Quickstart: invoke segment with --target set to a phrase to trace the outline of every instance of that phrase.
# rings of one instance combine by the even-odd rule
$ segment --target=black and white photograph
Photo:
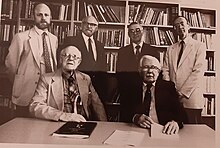
[[[220,81],[218,75],[220,71],[219,65],[220,61],[219,22],[220,1],[216,0],[85,0],[0,0],[0,147],[13,148],[80,148],[150,147],[212,148],[220,146],[220,131],[218,126],[220,113],[219,104]]]

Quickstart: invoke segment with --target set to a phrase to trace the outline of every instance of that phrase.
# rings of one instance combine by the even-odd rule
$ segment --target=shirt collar
[[[68,79],[71,75],[74,79],[75,77],[75,71],[74,71],[71,73],[65,72],[67,71],[62,70],[62,76],[64,79]]]
[[[179,40],[179,45],[181,41],[184,41],[185,44],[189,44],[188,43],[191,37],[188,35],[187,37],[182,40]]]
[[[139,45],[140,45],[141,48],[139,49],[141,49],[143,45],[143,41],[141,41],[140,44],[132,43],[134,50],[136,46]]]
[[[93,36],[89,37],[87,36],[82,32],[83,39],[87,42],[89,38],[93,41],[94,41]]]
[[[155,86],[156,82],[156,81],[152,83],[152,86]],[[143,82],[143,86],[148,86],[146,85],[148,84]]]
[[[46,31],[40,29],[35,25],[34,27],[36,32],[38,35],[42,35],[43,32],[46,32],[48,35],[48,30],[44,30]]]

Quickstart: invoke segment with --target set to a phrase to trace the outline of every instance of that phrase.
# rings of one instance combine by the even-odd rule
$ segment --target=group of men
[[[92,16],[87,16],[82,20],[81,29],[81,33],[76,36],[67,37],[59,53],[59,60],[56,59],[58,46],[57,37],[51,34],[48,30],[51,19],[51,11],[47,5],[40,3],[34,7],[34,27],[29,30],[16,34],[13,39],[9,48],[9,52],[5,62],[12,84],[13,82],[12,101],[15,106],[15,110],[16,116],[33,116],[45,119],[59,121],[74,121],[81,122],[89,120],[94,120],[107,121],[106,113],[101,98],[105,97],[104,89],[106,88],[105,78],[106,64],[104,46],[94,38],[94,34],[98,29],[98,22],[96,18]],[[201,113],[203,105],[202,88],[202,79],[205,62],[205,48],[203,44],[191,38],[189,34],[189,25],[185,17],[180,16],[174,19],[174,28],[180,40],[169,47],[166,53],[163,68],[159,61],[159,53],[151,46],[143,42],[143,27],[135,21],[128,26],[128,34],[130,38],[130,44],[120,48],[118,56],[117,67],[117,77],[119,86],[120,100],[120,121],[127,122],[132,122],[143,128],[148,128],[155,122],[164,125],[164,132],[168,134],[173,134],[178,133],[178,130],[183,127],[183,123],[201,123]]]

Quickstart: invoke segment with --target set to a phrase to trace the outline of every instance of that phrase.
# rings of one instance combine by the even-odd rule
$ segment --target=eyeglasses
[[[81,58],[76,56],[77,55],[73,55],[71,54],[66,53],[62,55],[63,57],[67,59],[67,58],[70,59],[71,58],[75,60],[81,60]]]
[[[133,34],[136,32],[136,33],[140,33],[141,31],[141,29],[139,28],[135,28],[137,29],[129,29],[129,32]]]
[[[145,66],[140,68],[144,71],[152,70],[156,70],[160,71],[160,69],[156,66],[153,65],[149,66]]]
[[[82,22],[84,25],[94,27],[98,26],[98,24],[85,22]]]

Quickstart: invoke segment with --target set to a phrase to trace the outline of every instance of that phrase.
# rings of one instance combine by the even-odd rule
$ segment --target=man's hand
[[[138,115],[139,114],[135,115],[134,120],[134,122],[138,125],[143,128],[149,128],[152,126],[150,125],[154,123],[154,121],[152,119],[144,114]]]
[[[172,135],[173,134],[177,134],[179,130],[179,128],[178,123],[174,121],[171,121],[167,123],[164,127],[163,132],[162,130],[163,133]]]
[[[86,120],[82,115],[74,113],[64,113],[60,116],[60,120],[63,121],[70,121],[81,122],[85,122]]]

